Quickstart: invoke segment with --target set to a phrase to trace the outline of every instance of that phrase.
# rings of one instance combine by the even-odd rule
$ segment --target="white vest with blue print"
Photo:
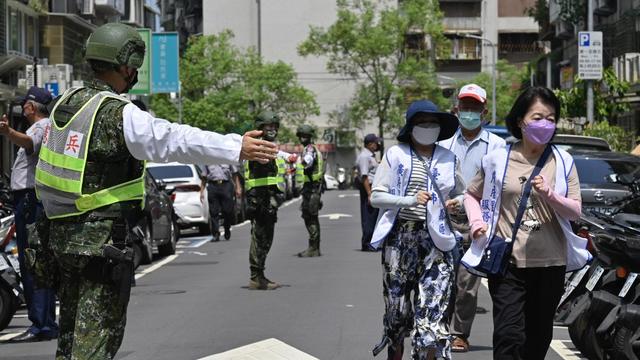
[[[446,211],[428,178],[424,181],[429,183],[428,189],[432,198],[427,204],[427,229],[436,247],[442,251],[450,251],[455,245],[455,237],[446,220]],[[400,144],[390,148],[385,155],[386,159],[390,165],[393,176],[389,189],[389,194],[400,196],[406,196],[408,185],[411,177],[413,149],[407,144]],[[436,145],[433,153],[430,170],[434,177],[443,196],[447,196],[455,187],[455,180],[456,158],[452,152],[440,146]],[[399,209],[381,209],[372,238],[371,245],[376,248],[380,247],[396,221]]]
[[[488,225],[487,236],[490,240],[496,231],[501,205],[501,196],[508,158],[511,147],[511,144],[505,148],[498,149],[485,156],[482,161],[482,166],[485,176],[482,198],[480,202],[483,221]],[[566,239],[567,248],[566,271],[574,271],[580,269],[591,259],[591,255],[587,249],[587,240],[573,233],[570,222],[554,211]],[[556,163],[555,187],[554,191],[562,196],[567,196],[568,190],[568,177],[574,165],[573,159],[569,153],[552,145]],[[470,255],[471,249],[462,257],[462,263],[467,267],[476,267],[480,261],[474,261]],[[482,250],[489,244],[487,240]]]
[[[498,136],[492,133],[485,129],[481,130],[488,133],[488,140],[487,149],[485,154],[489,153],[496,149],[501,148],[505,148],[506,144],[505,140]],[[451,150],[454,144],[458,137],[462,136],[460,128],[451,138],[440,141],[437,144],[447,149]],[[479,135],[482,136],[482,131]]]

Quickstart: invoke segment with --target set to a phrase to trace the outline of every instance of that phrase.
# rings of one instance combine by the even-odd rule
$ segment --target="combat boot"
[[[280,287],[281,287],[281,285],[268,279],[263,275],[259,275],[255,277],[251,277],[248,288],[252,290],[274,290]]]
[[[309,248],[304,251],[297,254],[300,257],[314,257],[321,256],[321,254],[318,248],[309,247]]]

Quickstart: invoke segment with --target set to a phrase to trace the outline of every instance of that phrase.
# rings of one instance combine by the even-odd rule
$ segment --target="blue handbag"
[[[492,236],[484,252],[480,262],[474,269],[490,276],[504,276],[507,270],[513,247],[513,242],[516,238],[517,231],[521,223],[531,190],[531,180],[539,174],[544,164],[551,153],[551,146],[548,145],[537,162],[531,174],[523,191],[515,221],[513,225],[511,239],[505,239],[496,235]]]

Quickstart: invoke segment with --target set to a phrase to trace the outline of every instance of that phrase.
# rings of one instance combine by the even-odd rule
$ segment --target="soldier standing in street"
[[[298,253],[298,257],[312,257],[321,256],[320,249],[320,225],[318,215],[319,211],[322,207],[321,195],[324,172],[324,163],[322,155],[318,149],[313,143],[315,132],[311,126],[307,125],[299,126],[296,134],[304,148],[302,153],[301,160],[296,169],[296,183],[301,182],[303,185],[301,194],[302,198],[301,210],[304,221],[309,234],[309,245],[307,250]]]
[[[30,246],[29,235],[27,225],[36,222],[36,215],[41,213],[41,207],[36,198],[35,189],[35,170],[38,159],[38,155],[45,130],[49,123],[47,105],[52,99],[51,94],[44,89],[33,86],[28,91],[26,96],[19,101],[25,118],[30,125],[25,134],[18,132],[11,128],[6,114],[0,121],[0,134],[5,136],[13,143],[20,147],[15,160],[11,175],[11,189],[14,200],[16,235],[18,250],[18,256],[21,272],[21,278],[28,310],[28,317],[32,324],[26,331],[10,340],[12,342],[29,342],[53,339],[58,336],[58,326],[55,322],[55,290],[50,287],[40,287],[38,283],[34,283],[30,269],[26,266],[25,253]]]
[[[219,220],[221,212],[224,220],[224,227],[225,231],[224,236],[225,240],[229,240],[231,235],[231,226],[235,221],[235,213],[234,192],[237,199],[242,196],[242,188],[239,177],[238,168],[232,165],[224,164],[215,164],[203,166],[203,180],[201,196],[203,196],[205,185],[207,189],[210,216],[212,221],[212,242],[218,242],[220,237],[219,229],[220,225]]]
[[[285,172],[286,165],[285,158],[292,158],[296,156],[280,151],[277,158],[266,163],[260,163],[253,161],[244,162],[245,180],[245,187],[247,203],[246,214],[251,221],[250,270],[250,275],[249,289],[256,290],[270,290],[277,289],[281,285],[266,278],[264,274],[266,257],[272,245],[278,209],[285,199]],[[263,139],[270,142],[276,141],[280,122],[279,116],[270,111],[266,111],[259,114],[255,120],[255,127],[263,132]]]
[[[145,44],[135,29],[123,24],[109,23],[98,27],[86,42],[85,57],[95,74],[95,80],[81,87],[69,89],[58,99],[51,116],[51,125],[45,131],[36,172],[36,188],[42,201],[47,219],[37,226],[41,243],[52,252],[55,265],[47,269],[47,273],[57,273],[60,299],[60,331],[56,359],[113,359],[123,340],[133,267],[129,241],[144,200],[144,161],[196,163],[237,163],[244,159],[266,162],[274,158],[277,151],[275,144],[256,139],[261,133],[257,130],[242,135],[230,134],[225,136],[156,118],[132,104],[119,94],[128,92],[137,82],[137,70],[143,63]]]

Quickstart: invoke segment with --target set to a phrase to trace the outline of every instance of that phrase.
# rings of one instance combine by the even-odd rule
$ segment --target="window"
[[[37,56],[38,50],[38,21],[36,16],[31,16],[16,8],[8,7],[8,50],[17,52],[32,56]]]
[[[190,166],[185,165],[181,166],[159,166],[149,167],[148,170],[156,179],[164,179],[162,180],[172,179],[189,178],[193,177],[193,172]]]
[[[604,184],[608,182],[607,177],[612,174],[623,175],[633,174],[637,173],[640,164],[624,161],[616,160],[594,159],[592,158],[586,159],[579,158],[575,159],[575,163],[581,183],[588,184]]]
[[[10,40],[9,45],[9,50],[22,51],[22,13],[16,9],[9,7],[9,38]]]

